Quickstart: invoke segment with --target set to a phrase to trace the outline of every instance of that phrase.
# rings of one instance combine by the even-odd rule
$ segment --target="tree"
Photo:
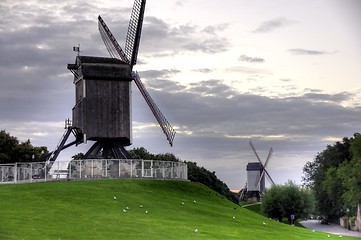
[[[49,152],[45,146],[39,147],[34,147],[29,140],[20,143],[16,137],[10,135],[10,133],[6,133],[5,130],[0,130],[0,163],[28,162],[33,161],[44,161]]]
[[[340,143],[339,141],[332,145],[327,145],[326,149],[319,153],[318,153],[313,162],[307,162],[303,170],[305,176],[303,180],[306,186],[310,187],[314,191],[316,202],[316,207],[319,213],[331,221],[337,219],[340,215],[340,209],[342,209],[342,203],[338,200],[340,199],[333,197],[342,195],[344,191],[344,188],[340,187],[337,181],[331,180],[325,183],[326,177],[330,178],[336,174],[329,169],[340,167],[344,162],[350,162],[353,156],[349,150],[350,149],[351,139],[345,137]]]
[[[199,182],[207,186],[220,194],[225,197],[229,200],[233,202],[238,203],[238,200],[235,194],[233,194],[225,183],[216,177],[215,171],[211,172],[203,167],[201,167],[197,166],[197,163],[193,162],[185,161],[188,167],[188,179],[193,182]]]
[[[288,220],[291,224],[291,214],[295,216],[295,219],[305,217],[313,212],[314,208],[314,202],[312,193],[309,189],[305,188],[301,188],[292,182],[290,180],[287,184],[283,185],[276,185],[272,186],[269,190],[267,190],[262,200],[262,210],[268,217],[277,219],[282,222],[282,218],[288,218]]]
[[[342,142],[337,142],[332,145],[328,145],[325,150],[318,154],[313,162],[309,162],[305,165],[304,170],[305,175],[304,180],[305,184],[311,187],[315,193],[317,210],[322,215],[331,221],[336,220],[345,213],[345,209],[349,209],[352,215],[356,212],[357,203],[361,203],[361,135],[356,132],[352,138],[343,138]]]
[[[175,156],[175,155],[171,153],[157,154],[153,154],[147,151],[144,147],[139,147],[141,148],[135,148],[129,151],[130,156],[134,159],[141,159],[152,160],[171,161],[180,161],[180,159]]]
[[[73,161],[74,160],[79,160],[84,158],[84,154],[82,153],[78,153],[72,156]]]
[[[356,213],[357,204],[361,204],[361,134],[355,134],[353,139],[351,143],[350,150],[352,154],[352,160],[341,165],[339,169],[337,169],[337,177],[341,180],[344,191],[342,195],[343,205],[343,209],[349,209],[352,213]]]

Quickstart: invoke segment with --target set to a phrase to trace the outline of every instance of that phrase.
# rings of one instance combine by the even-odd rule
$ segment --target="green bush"
[[[300,218],[305,218],[314,211],[314,203],[313,196],[310,190],[298,187],[297,185],[290,181],[284,185],[275,185],[268,190],[266,192],[262,201],[262,210],[268,217],[276,219],[282,222],[282,218],[288,218],[289,222],[291,222],[291,215],[295,215],[295,219]]]

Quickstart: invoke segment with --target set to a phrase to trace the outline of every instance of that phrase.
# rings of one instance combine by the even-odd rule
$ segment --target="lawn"
[[[24,184],[0,185],[0,239],[27,239],[31,240],[40,239],[108,239],[273,239],[340,239],[333,235],[329,238],[326,233],[320,233],[276,222],[239,206],[227,200],[219,194],[200,184],[182,181],[133,180],[109,180],[58,182]],[[344,236],[343,239],[352,239]]]

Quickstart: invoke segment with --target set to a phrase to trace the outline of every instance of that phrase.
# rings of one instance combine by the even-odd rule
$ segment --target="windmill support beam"
[[[50,153],[50,155],[47,160],[47,166],[48,172],[58,157],[61,151],[67,148],[76,144],[78,145],[79,144],[83,142],[83,135],[80,129],[71,126],[71,124],[69,120],[67,120],[66,123],[66,129],[59,143],[54,151]],[[71,133],[75,136],[75,140],[67,144],[66,143]]]
[[[129,159],[131,158],[129,154],[124,147],[124,146],[121,141],[117,141],[117,139],[103,139],[96,141],[83,157],[83,159]]]

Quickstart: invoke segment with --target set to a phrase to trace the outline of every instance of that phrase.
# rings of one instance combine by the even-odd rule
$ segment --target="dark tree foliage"
[[[0,130],[0,163],[28,162],[33,161],[45,161],[46,157],[47,157],[48,153],[47,147],[44,146],[40,147],[36,147],[32,146],[30,140],[23,142],[19,142],[16,137],[12,136],[4,130]]]
[[[341,142],[337,142],[333,145],[329,145],[322,152],[318,153],[313,162],[307,162],[303,170],[305,175],[303,180],[306,185],[312,188],[315,194],[316,204],[317,209],[321,215],[332,221],[336,220],[344,214],[344,210],[348,208],[353,210],[356,208],[356,204],[360,199],[360,194],[356,194],[361,192],[361,174],[359,173],[361,170],[361,135],[356,132],[352,138],[345,137]]]
[[[226,184],[217,178],[215,172],[211,172],[203,167],[200,167],[194,162],[183,161],[188,165],[188,179],[193,182],[198,182],[203,184],[207,186],[228,199],[233,202],[238,203],[237,197],[231,192]],[[182,161],[174,155],[170,153],[160,154],[153,154],[148,152],[145,148],[141,147],[128,151],[132,158],[137,159],[157,160],[168,161]]]
[[[171,153],[159,154],[153,154],[147,151],[144,147],[139,147],[141,148],[135,148],[129,151],[128,152],[133,159],[141,159],[152,160],[171,161],[180,161],[180,159],[174,156],[175,155]]]
[[[268,217],[276,219],[282,222],[282,218],[288,218],[289,222],[291,222],[291,213],[297,218],[303,218],[312,213],[314,209],[314,202],[312,192],[308,189],[304,189],[299,187],[292,182],[288,182],[287,184],[283,185],[276,185],[272,186],[269,190],[267,190],[262,200],[262,210]]]
[[[199,167],[195,162],[190,162],[184,161],[187,163],[188,169],[188,179],[193,182],[199,182],[207,186],[220,194],[225,197],[229,200],[233,202],[238,203],[238,199],[235,194],[231,192],[227,185],[224,182],[217,178],[215,172],[211,172],[203,167]]]
[[[84,154],[82,153],[77,153],[77,154],[72,156],[72,159],[75,160],[80,160],[84,158]]]

